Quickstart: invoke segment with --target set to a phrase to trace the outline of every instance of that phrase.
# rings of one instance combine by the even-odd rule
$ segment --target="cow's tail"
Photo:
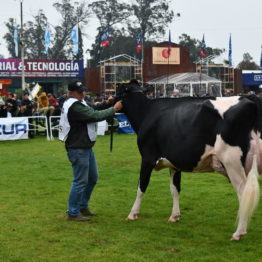
[[[248,174],[246,182],[241,195],[240,201],[240,205],[239,209],[238,218],[244,222],[248,223],[248,222],[256,208],[258,204],[259,200],[260,192],[258,180],[259,174],[257,168],[257,156],[255,155],[254,154],[253,159],[252,168]]]

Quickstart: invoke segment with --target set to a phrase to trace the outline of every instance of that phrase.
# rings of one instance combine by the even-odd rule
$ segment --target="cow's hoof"
[[[241,237],[247,234],[247,232],[243,232],[239,234],[234,233],[232,236],[231,241],[238,241],[242,238]]]
[[[168,220],[168,222],[173,222],[171,223],[178,222],[180,220],[180,216],[178,215],[173,217],[172,215]]]
[[[240,240],[240,236],[232,236],[231,239],[231,241],[239,241]]]
[[[138,219],[138,215],[136,214],[132,215],[130,215],[125,219],[128,221],[133,221]]]

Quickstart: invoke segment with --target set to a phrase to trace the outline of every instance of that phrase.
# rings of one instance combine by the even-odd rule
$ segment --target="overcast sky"
[[[221,62],[228,57],[228,46],[230,32],[232,35],[232,59],[235,66],[242,60],[243,54],[247,52],[252,56],[254,61],[259,65],[260,61],[262,38],[262,25],[261,20],[262,4],[262,0],[204,0],[172,0],[171,8],[176,13],[180,13],[181,17],[176,19],[170,26],[172,42],[178,43],[178,38],[183,32],[194,38],[202,40],[203,34],[205,34],[206,45],[215,48],[225,48],[226,52],[216,61]],[[0,12],[0,53],[7,57],[8,53],[6,48],[6,44],[3,37],[6,32],[6,27],[4,23],[11,17],[15,18],[20,24],[20,0],[0,0],[1,5]],[[59,16],[52,5],[56,0],[23,0],[24,22],[31,20],[33,15],[36,15],[39,9],[43,9],[51,24],[58,24]],[[90,48],[96,33],[97,22],[93,19],[84,30],[88,35],[84,42],[84,49]],[[163,37],[163,41],[168,39],[168,27],[167,34]]]

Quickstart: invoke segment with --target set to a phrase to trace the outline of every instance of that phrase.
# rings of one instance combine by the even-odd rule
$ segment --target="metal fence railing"
[[[60,116],[50,116],[49,119],[50,135],[50,140],[53,140],[54,138],[54,132],[57,132],[57,135],[58,137],[59,127]]]
[[[35,116],[28,116],[29,128],[29,132],[33,133],[35,135],[41,132],[45,132],[47,140],[50,140],[49,127],[49,125],[48,120],[46,116],[41,116],[37,115]]]

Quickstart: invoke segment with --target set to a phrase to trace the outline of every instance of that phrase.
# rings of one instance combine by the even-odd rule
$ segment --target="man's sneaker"
[[[72,216],[68,214],[68,219],[69,221],[84,222],[90,221],[90,219],[82,216]]]
[[[96,214],[92,212],[87,208],[82,208],[84,209],[80,209],[81,214],[84,216],[96,216]]]

